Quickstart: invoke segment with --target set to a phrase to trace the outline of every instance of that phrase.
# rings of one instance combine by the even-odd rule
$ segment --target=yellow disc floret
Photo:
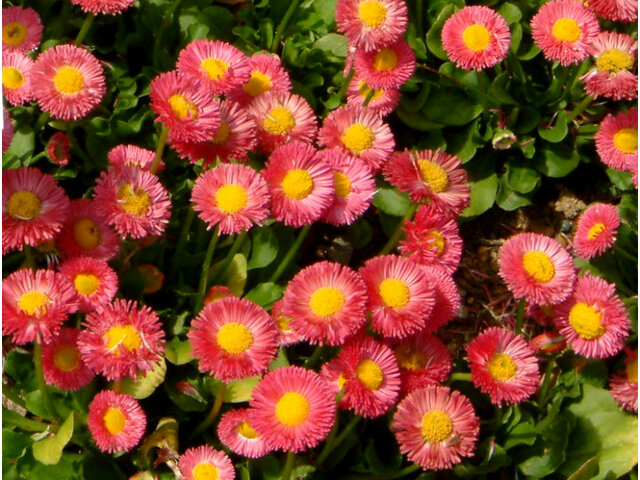
[[[338,197],[343,198],[347,197],[351,191],[351,182],[348,176],[342,173],[335,171],[334,175],[335,195]]]
[[[364,99],[368,98],[372,91],[372,89],[368,86],[364,80],[360,80],[358,88],[359,95]],[[371,102],[377,100],[384,94],[384,90],[378,89],[380,90],[373,90],[373,94],[371,98]]]
[[[552,30],[552,34],[555,39],[559,41],[570,42],[574,42],[579,39],[581,34],[581,30],[579,26],[576,21],[570,18],[559,18],[553,25]]]
[[[345,298],[342,292],[338,289],[334,287],[320,287],[311,296],[309,303],[309,307],[314,314],[320,317],[327,317],[335,314],[340,311],[344,302]]]
[[[79,352],[75,346],[67,344],[62,344],[56,348],[53,357],[53,361],[56,368],[64,372],[69,372],[77,369],[80,365],[80,356]]]
[[[47,311],[46,306],[50,301],[49,296],[38,290],[32,290],[23,294],[18,301],[19,308],[28,315],[44,315]]]
[[[632,359],[627,363],[626,368],[626,374],[628,381],[634,383],[638,383],[638,362],[637,358]]]
[[[117,408],[113,407],[109,407],[103,416],[103,424],[105,428],[110,434],[115,435],[119,434],[124,430],[126,423],[126,418],[122,411]]]
[[[254,339],[252,332],[246,325],[234,322],[230,322],[221,326],[216,336],[216,340],[219,347],[229,354],[240,354],[246,351],[253,345]]]
[[[230,129],[228,124],[225,120],[221,120],[220,124],[218,128],[211,141],[213,144],[218,145],[224,144],[229,138],[230,134]]]
[[[17,46],[21,45],[24,41],[27,35],[27,28],[22,23],[16,22],[11,22],[4,26],[2,30],[3,43],[12,46]]]
[[[593,225],[589,230],[587,236],[588,240],[593,240],[599,236],[602,232],[606,230],[606,228],[604,224],[599,222]]]
[[[254,429],[252,428],[248,422],[244,421],[237,425],[236,429],[238,433],[238,434],[248,439],[254,439],[258,438],[258,436]]]
[[[196,465],[192,472],[194,480],[219,480],[219,473],[217,467],[209,463],[202,462]]]
[[[92,220],[86,218],[82,218],[73,223],[73,235],[75,240],[82,249],[91,250],[102,244],[102,237],[100,231]]]
[[[495,353],[492,357],[488,364],[488,370],[490,375],[495,379],[501,381],[507,381],[513,378],[517,373],[517,366],[511,357],[504,353]]]
[[[465,28],[462,35],[463,41],[466,47],[475,52],[479,52],[485,50],[490,45],[491,39],[490,33],[486,27],[478,24],[474,24]]]
[[[283,135],[289,133],[296,125],[295,119],[291,111],[287,107],[281,106],[279,107],[275,107],[270,110],[266,116],[263,122],[264,129],[274,135]]]
[[[616,148],[620,151],[626,154],[635,154],[638,149],[638,133],[637,129],[633,128],[625,128],[620,130],[614,135],[613,142]]]
[[[120,355],[120,346],[122,346],[128,351],[133,351],[139,348],[142,344],[141,338],[136,328],[132,325],[128,324],[129,325],[117,325],[112,327],[105,333],[103,337],[109,351],[115,355]]]
[[[600,337],[605,333],[606,329],[604,325],[602,325],[603,314],[597,311],[594,307],[582,302],[578,302],[571,308],[568,319],[569,323],[580,337],[586,340],[592,340]]]
[[[194,104],[188,101],[187,98],[180,94],[173,94],[168,99],[168,103],[170,104],[173,114],[180,119],[186,119],[184,118],[195,119],[198,117],[198,107]]]
[[[11,67],[3,67],[2,72],[2,82],[4,87],[10,90],[20,88],[24,84],[25,78],[23,74],[17,68]]]
[[[410,345],[401,345],[395,348],[394,352],[400,368],[410,370],[420,370],[426,367],[427,363],[427,356],[419,349]]]
[[[133,189],[131,184],[126,183],[126,184],[121,185],[118,191],[117,196],[122,209],[126,212],[137,217],[143,216],[149,208],[150,204],[150,199],[148,194],[144,190],[140,188],[136,190]]]
[[[371,129],[364,125],[359,123],[354,123],[347,128],[341,138],[342,141],[346,148],[356,155],[359,155],[372,146],[375,139],[375,136]]]
[[[69,66],[63,66],[58,69],[54,77],[54,86],[60,93],[68,95],[76,94],[82,90],[84,86],[84,76],[77,68]]]
[[[363,359],[356,368],[356,373],[361,383],[371,390],[378,390],[384,381],[384,376],[382,370],[378,364],[372,360],[368,359]]]
[[[611,50],[606,50],[599,54],[596,60],[596,65],[598,70],[607,72],[613,74],[628,70],[630,70],[634,62],[634,58],[632,54],[618,49],[609,49]]]
[[[97,291],[100,285],[100,279],[96,275],[88,273],[82,273],[75,276],[74,282],[75,290],[82,295],[91,295]]]
[[[297,392],[287,392],[277,402],[275,410],[275,414],[278,420],[283,424],[287,426],[296,426],[302,424],[307,418],[310,412],[310,405],[307,399],[301,394]]]
[[[272,84],[270,77],[261,72],[253,71],[248,81],[242,87],[244,91],[248,94],[252,96],[256,96],[271,90]]]
[[[446,171],[438,164],[430,160],[424,159],[418,160],[418,165],[423,181],[428,184],[431,189],[434,193],[440,193],[445,192],[449,184],[449,179]]]
[[[443,442],[449,438],[453,432],[453,423],[450,416],[446,413],[440,410],[431,410],[424,415],[421,421],[421,432],[425,441],[429,443],[436,443]]]
[[[222,186],[216,191],[215,200],[217,207],[223,212],[227,214],[237,213],[247,206],[248,200],[248,196],[246,191],[242,186],[234,184],[228,184]]]
[[[547,283],[555,277],[555,267],[548,255],[540,251],[529,251],[524,254],[522,258],[522,263],[525,271],[535,279],[538,283]]]
[[[374,28],[380,27],[386,19],[387,11],[386,7],[381,2],[374,0],[365,0],[360,3],[358,7],[358,17],[367,27]]]
[[[385,48],[376,53],[373,62],[373,66],[375,70],[380,71],[387,72],[393,70],[397,65],[398,61],[398,57],[395,51],[389,48]]]
[[[205,71],[211,80],[218,80],[225,77],[230,66],[224,61],[220,59],[214,58],[207,58],[201,62],[200,68]]]
[[[445,247],[445,240],[441,233],[437,230],[433,230],[425,235],[425,241],[428,243],[429,247],[435,250],[436,254],[439,256],[443,254]]]
[[[282,190],[287,197],[298,200],[304,200],[313,190],[314,184],[311,176],[306,169],[295,169],[293,170],[289,170],[282,181]]]
[[[378,289],[384,304],[392,308],[397,309],[404,307],[410,300],[410,291],[405,282],[395,278],[387,278],[380,283]]]
[[[41,212],[41,203],[39,198],[34,193],[27,191],[19,191],[12,194],[9,198],[7,205],[7,212],[14,218],[20,220],[30,220],[36,217]]]

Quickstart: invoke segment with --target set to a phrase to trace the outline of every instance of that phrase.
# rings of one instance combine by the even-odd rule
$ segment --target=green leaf
[[[519,22],[522,17],[522,13],[520,9],[515,5],[511,3],[506,2],[501,5],[497,12],[506,20],[507,24],[511,25]]]
[[[532,192],[538,187],[540,180],[540,175],[533,167],[532,162],[514,158],[505,164],[506,171],[503,177],[507,186],[511,189],[524,194]]]
[[[192,354],[191,343],[187,340],[181,340],[177,337],[173,337],[167,344],[167,347],[165,353],[166,359],[174,365],[182,365],[191,362],[194,358]]]
[[[473,162],[468,163],[469,167],[468,171],[471,189],[469,206],[459,215],[464,218],[470,218],[481,214],[490,208],[493,204],[498,190],[499,182],[498,176],[495,172],[495,162],[486,158],[480,158]]]
[[[599,472],[599,464],[598,466],[599,456],[595,456],[585,462],[582,466],[567,478],[567,480],[589,480],[595,477]]]
[[[33,440],[26,434],[6,429],[2,429],[2,455],[3,459],[17,460],[24,455],[26,447],[33,443]]]
[[[341,58],[345,58],[347,55],[347,42],[346,38],[342,35],[335,33],[330,33],[318,39],[313,45],[314,47],[319,49],[325,51],[329,52],[334,55]]]
[[[538,452],[540,454],[532,456],[520,463],[519,467],[525,475],[536,477],[543,477],[552,473],[560,466],[565,459],[565,454],[569,433],[569,422],[564,416],[557,416],[553,417],[546,417],[536,426],[536,430],[540,438],[535,444],[537,448],[528,450]]]
[[[251,399],[251,394],[253,389],[261,379],[259,375],[254,377],[248,377],[242,380],[234,381],[228,383],[225,392],[224,401],[230,403],[238,403],[245,402]]]
[[[449,126],[459,126],[466,125],[482,113],[483,109],[482,105],[474,102],[471,98],[459,89],[455,88],[442,87],[432,88],[428,99],[423,108],[422,112],[426,120],[429,121]]]
[[[264,308],[268,308],[283,295],[285,288],[271,282],[268,282],[259,284],[248,292],[245,296],[246,299],[251,301]]]
[[[618,189],[623,191],[628,190],[633,190],[635,187],[632,182],[632,174],[629,172],[617,170],[610,168],[606,168],[606,173],[610,180]]]
[[[506,182],[505,176],[500,179],[499,189],[495,200],[498,206],[504,210],[508,211],[512,211],[524,206],[527,206],[532,204],[531,194],[522,194],[510,188]]]
[[[227,285],[236,296],[241,296],[244,290],[247,278],[247,263],[246,258],[243,254],[239,253],[235,254],[223,277],[223,282],[227,284]]]
[[[559,112],[552,127],[548,128],[544,128],[543,126],[538,126],[537,130],[540,137],[545,140],[551,143],[559,143],[567,136],[568,130],[567,117],[563,112]]]
[[[299,479],[301,480],[307,478],[311,475],[316,471],[316,467],[309,465],[300,465],[295,467],[294,467],[291,473],[291,478]]]
[[[478,131],[479,127],[480,119],[478,119],[471,123],[459,132],[453,135],[447,142],[447,152],[457,156],[461,159],[462,163],[465,163],[473,158],[478,148],[484,145],[484,141],[481,138]]]
[[[35,136],[32,128],[28,125],[23,124],[14,130],[14,134],[9,149],[2,155],[4,159],[14,156],[22,160],[29,158],[34,153]]]
[[[604,388],[608,382],[609,376],[609,372],[606,364],[604,361],[596,359],[587,359],[584,366],[579,371],[578,376],[583,383],[588,383],[596,387]]]
[[[537,436],[536,429],[532,423],[527,422],[523,422],[516,425],[508,434],[503,444],[504,449],[507,450],[516,446],[522,445],[526,445],[530,446],[534,444]]]
[[[56,434],[52,437],[48,437],[34,443],[32,447],[34,458],[45,465],[55,465],[60,461],[62,454],[64,448],[71,438],[74,428],[74,416],[73,411],[65,420]]]
[[[256,227],[251,230],[252,249],[247,268],[249,270],[265,267],[271,263],[277,256],[279,243],[271,228],[267,226]]]
[[[126,378],[121,381],[121,386],[122,392],[130,395],[137,399],[143,399],[149,397],[155,390],[158,386],[162,384],[166,375],[167,366],[163,357],[159,362],[155,364],[154,368],[142,375],[135,381],[129,377]]]
[[[411,203],[407,194],[405,193],[399,193],[395,188],[385,187],[378,188],[378,190],[373,200],[373,205],[386,214],[394,216],[401,217],[405,215]]]
[[[534,158],[535,165],[538,171],[549,177],[555,178],[564,177],[573,171],[578,165],[580,161],[580,157],[579,152],[563,144],[552,146],[544,146],[538,150]]]
[[[441,37],[442,29],[447,19],[456,11],[456,6],[449,4],[444,6],[433,24],[426,34],[426,40],[427,48],[438,58],[442,60],[448,60],[447,54],[443,48]]]

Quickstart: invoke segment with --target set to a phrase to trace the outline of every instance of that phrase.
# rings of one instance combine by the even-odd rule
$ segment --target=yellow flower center
[[[495,353],[492,357],[488,365],[488,370],[491,376],[497,380],[502,381],[507,381],[513,378],[517,372],[517,366],[510,356],[504,353]]]
[[[595,339],[600,337],[604,334],[606,329],[602,324],[602,313],[598,312],[591,306],[583,302],[577,302],[571,309],[569,315],[569,323],[580,337],[587,340]]]
[[[36,217],[41,212],[41,203],[39,198],[34,193],[27,191],[19,191],[12,194],[8,200],[7,209],[8,213],[14,218],[20,220],[30,220]]]
[[[200,68],[205,71],[208,75],[211,80],[218,80],[225,77],[227,73],[229,66],[226,62],[220,59],[214,58],[207,58],[201,62]]]
[[[579,39],[581,34],[581,30],[579,26],[576,21],[570,18],[561,18],[556,21],[553,25],[552,30],[552,34],[556,40],[561,41],[570,42],[574,42]]]
[[[630,53],[617,49],[609,49],[599,54],[596,60],[596,65],[599,70],[608,72],[614,74],[631,69],[634,62],[634,58]]]
[[[215,199],[217,207],[226,214],[231,214],[236,213],[246,207],[248,200],[248,196],[246,190],[241,186],[234,184],[228,184],[220,187],[216,192]]]
[[[264,93],[271,90],[272,84],[270,77],[261,72],[255,71],[252,72],[249,80],[242,87],[244,91],[248,94],[252,96],[256,96]]]
[[[382,385],[384,378],[382,370],[377,363],[369,359],[363,359],[356,368],[356,373],[359,379],[365,386],[371,390],[377,390]]]
[[[13,67],[3,67],[2,72],[2,80],[3,86],[10,90],[19,88],[24,84],[25,78],[21,72],[17,69]]]
[[[395,309],[404,307],[410,300],[410,292],[408,286],[401,280],[394,278],[387,278],[379,284],[378,290],[384,304]]]
[[[365,99],[369,96],[372,90],[366,83],[364,80],[360,80],[358,90],[360,96]],[[384,94],[384,90],[374,90],[373,97],[372,95],[371,101],[378,100]]]
[[[638,146],[638,133],[637,129],[633,128],[625,128],[618,131],[614,136],[613,141],[616,148],[620,151],[626,154],[633,154],[637,152]]]
[[[395,51],[389,48],[385,48],[376,53],[373,63],[374,68],[378,71],[390,71],[396,68],[398,61],[398,57]]]
[[[553,279],[555,275],[555,267],[548,255],[540,251],[529,251],[523,255],[522,262],[525,271],[535,279],[538,283],[547,283]]]
[[[276,405],[275,414],[279,421],[286,426],[297,426],[303,423],[308,417],[310,410],[310,406],[308,401],[302,394],[295,392],[287,392],[279,399]]]
[[[282,189],[286,196],[293,199],[302,200],[308,196],[313,190],[314,183],[310,174],[305,169],[296,169],[292,170],[289,170],[282,181]]]
[[[223,325],[219,330],[216,336],[216,340],[219,347],[229,354],[241,354],[250,348],[254,342],[254,338],[249,328],[241,323],[231,322]]]
[[[230,131],[228,123],[224,120],[221,120],[220,125],[218,129],[214,135],[211,141],[213,144],[218,145],[224,144],[228,140],[230,135]]]
[[[606,229],[604,224],[602,223],[595,223],[589,230],[587,236],[589,240],[593,240],[601,234]]]
[[[113,407],[109,407],[105,413],[103,417],[103,424],[105,428],[110,434],[115,435],[119,434],[124,430],[126,423],[126,418],[122,411],[117,408]]]
[[[410,345],[399,345],[394,351],[396,357],[400,368],[410,370],[420,370],[426,367],[427,361],[427,357],[421,350]]]
[[[435,249],[436,254],[439,256],[444,252],[445,244],[445,240],[441,233],[437,230],[433,230],[425,235],[425,240],[431,248]]]
[[[78,293],[82,295],[91,295],[97,291],[100,285],[100,279],[96,275],[90,274],[78,274],[74,280],[74,285]]]
[[[57,91],[63,94],[70,95],[76,94],[82,90],[84,85],[84,76],[77,68],[69,66],[63,66],[58,69],[54,77],[54,85]]]
[[[354,123],[347,128],[341,138],[342,141],[346,148],[356,155],[359,155],[372,146],[375,139],[374,134],[371,129],[364,125],[359,123]]]
[[[137,349],[141,346],[142,342],[137,330],[133,325],[117,325],[110,328],[103,336],[103,338],[107,344],[108,351],[117,356],[120,355],[120,345],[124,346],[125,349],[129,351],[133,351]]]
[[[487,28],[478,24],[474,24],[465,28],[462,35],[463,41],[466,47],[475,52],[479,52],[485,50],[489,45],[491,41],[491,36]]]
[[[424,415],[421,422],[421,432],[425,441],[429,443],[438,443],[447,440],[453,432],[453,423],[450,416],[446,413],[440,410],[431,410]]]
[[[254,429],[252,428],[248,422],[244,421],[237,425],[236,429],[239,435],[240,435],[248,439],[253,439],[258,438],[258,436]]]
[[[194,480],[218,480],[219,474],[217,467],[209,463],[203,463],[200,463],[194,468],[192,473]]]
[[[631,360],[626,366],[626,373],[628,381],[634,383],[638,383],[638,361],[636,357],[635,359]]]
[[[417,160],[423,181],[428,184],[431,189],[435,193],[440,193],[445,191],[449,184],[449,179],[446,171],[441,166],[434,162],[426,159]]]
[[[78,368],[80,364],[80,356],[76,347],[72,345],[61,345],[54,350],[53,361],[56,368],[64,372],[72,371]]]
[[[13,46],[17,46],[21,45],[24,41],[27,35],[27,30],[25,26],[21,23],[17,22],[13,22],[8,24],[3,27],[2,32],[3,42],[8,45]]]
[[[339,390],[342,390],[346,383],[347,383],[347,379],[343,372],[338,375],[337,382]]]
[[[35,315],[46,314],[47,311],[46,306],[50,301],[49,297],[41,291],[33,290],[23,294],[18,301],[18,305],[21,310],[29,315]]]
[[[198,116],[198,107],[194,104],[188,101],[183,95],[179,94],[174,94],[169,97],[168,101],[175,116],[181,119],[189,118],[190,119],[196,119]]]
[[[367,27],[374,28],[379,27],[386,20],[387,9],[381,2],[373,0],[365,0],[359,4],[358,11],[358,16]]]
[[[275,107],[270,110],[263,122],[264,129],[274,135],[284,135],[293,129],[296,124],[294,116],[289,109],[283,106]]]
[[[332,287],[321,287],[314,292],[311,297],[309,303],[310,308],[314,314],[320,317],[327,317],[339,312],[344,302],[345,298],[343,294],[339,289]]]
[[[73,235],[75,240],[82,249],[91,250],[99,246],[102,242],[101,234],[94,222],[87,218],[82,218],[73,223]]]
[[[119,188],[117,196],[122,209],[132,215],[139,217],[146,213],[150,205],[150,199],[147,193],[142,188],[134,191],[131,184],[126,183]]]
[[[285,316],[281,314],[277,316],[277,323],[278,327],[281,331],[286,332],[291,331],[289,324],[292,319],[293,318]]]
[[[348,176],[340,172],[334,172],[334,176],[335,194],[337,197],[344,198],[348,196],[351,191],[351,182]]]

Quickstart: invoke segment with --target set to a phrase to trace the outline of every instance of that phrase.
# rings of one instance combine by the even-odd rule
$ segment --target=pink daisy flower
[[[538,12],[531,20],[532,36],[536,44],[542,51],[546,59],[558,61],[564,66],[583,61],[588,55],[587,48],[599,33],[600,29],[598,21],[595,14],[578,0],[552,0],[542,6]]]
[[[480,429],[479,422],[471,403],[464,395],[441,386],[429,386],[413,392],[400,402],[394,415],[391,427],[400,446],[401,453],[406,454],[409,460],[428,470],[443,470],[461,462],[463,457],[472,457]]]
[[[206,305],[191,323],[192,328],[187,335],[192,347],[193,354],[199,361],[199,369],[224,382],[236,380],[264,373],[277,352],[278,332],[270,317],[262,308],[248,300],[230,297]]]
[[[51,136],[47,145],[47,154],[50,160],[55,164],[59,166],[64,166],[68,165],[71,153],[71,147],[69,138],[66,133],[59,131]]]
[[[2,173],[2,249],[4,254],[14,249],[22,249],[23,244],[34,246],[46,241],[53,240],[61,230],[70,210],[69,201],[63,189],[59,187],[53,176],[42,173],[39,169],[32,167],[21,167],[17,169],[5,170]]]
[[[137,302],[123,299],[115,299],[112,304],[100,306],[86,316],[84,327],[78,338],[78,346],[84,362],[94,371],[103,375],[109,380],[119,380],[129,376],[136,380],[139,374],[152,370],[164,353],[165,341],[161,323],[157,314],[147,306],[139,307]]]
[[[434,286],[435,298],[435,304],[431,315],[425,327],[425,331],[431,332],[435,332],[441,327],[455,318],[460,308],[462,303],[460,294],[451,273],[440,266],[435,265],[424,266],[423,269],[428,281]]]
[[[375,180],[371,171],[367,165],[337,148],[318,151],[318,157],[326,160],[333,171],[335,191],[333,202],[322,216],[322,221],[338,226],[351,224],[367,210],[372,200],[376,190]]]
[[[75,312],[78,306],[73,287],[65,278],[51,270],[41,270],[21,269],[7,276],[2,282],[2,335],[12,335],[12,342],[21,345],[31,342],[46,343],[50,342],[57,333],[69,314]]]
[[[291,92],[291,82],[288,74],[281,64],[280,58],[274,55],[263,53],[259,53],[247,58],[250,70],[249,78],[239,87],[229,93],[229,97],[234,101],[244,105],[251,103],[254,99],[268,92],[287,94]]]
[[[286,346],[302,342],[304,339],[301,334],[291,328],[291,322],[292,318],[284,314],[284,297],[274,303],[271,312],[271,316],[279,331],[279,346]]]
[[[120,235],[135,238],[142,238],[148,235],[161,235],[167,226],[170,215],[171,202],[167,191],[160,182],[158,177],[149,172],[134,166],[123,166],[121,167],[112,167],[102,172],[96,183],[94,191],[94,202],[98,213],[103,216],[104,220],[117,231]]]
[[[609,20],[627,23],[636,22],[638,18],[638,2],[634,0],[589,0],[589,7],[599,16]]]
[[[472,376],[472,382],[483,392],[489,395],[492,403],[499,405],[517,404],[527,399],[537,390],[540,378],[537,358],[525,340],[521,337],[501,328],[495,327],[486,330],[477,336],[466,348]]]
[[[405,220],[404,231],[406,235],[406,240],[401,240],[399,249],[404,255],[408,255],[415,261],[424,265],[439,265],[452,275],[457,269],[461,259],[463,243],[459,233],[459,229],[453,217],[434,204],[423,204],[418,208],[413,221]]]
[[[95,375],[83,362],[79,351],[77,347],[77,338],[80,330],[73,328],[62,328],[56,336],[52,338],[51,342],[42,346],[42,355],[43,371],[47,385],[53,385],[61,390],[68,391],[75,391],[85,386],[91,382]]]
[[[324,440],[333,426],[336,414],[336,405],[332,388],[318,373],[296,366],[289,366],[276,369],[266,374],[253,390],[250,406],[253,410],[253,428],[264,441],[270,450],[280,450],[298,452],[314,447]]]
[[[615,243],[617,231],[620,224],[620,219],[616,206],[600,203],[595,203],[585,210],[578,220],[577,225],[577,229],[574,238],[573,244],[576,255],[582,258],[592,258],[601,254]]]
[[[505,59],[509,48],[511,35],[508,25],[504,18],[489,7],[481,6],[469,6],[461,9],[446,20],[442,30],[442,45],[448,56],[460,68],[467,70],[482,70],[493,66]]]
[[[401,0],[339,0],[336,5],[335,16],[338,31],[345,34],[348,43],[357,47],[369,51],[382,48],[394,43],[401,38],[406,29],[408,21],[408,11],[405,2]]]
[[[638,414],[638,362],[637,353],[629,350],[628,354],[625,358],[625,368],[624,372],[617,372],[612,375],[609,380],[610,390],[611,394],[616,402],[624,409]]]
[[[599,130],[595,136],[596,149],[601,160],[609,167],[620,170],[627,170],[630,166],[637,165],[638,161],[638,109],[634,107],[627,112],[621,112],[614,116],[610,113],[602,120]]]
[[[103,218],[97,211],[92,199],[77,199],[70,202],[70,213],[57,239],[57,244],[61,251],[63,258],[70,258],[80,256],[91,257],[107,261],[111,260],[116,257],[120,249],[120,237],[104,222]]]
[[[403,338],[418,332],[424,328],[428,319],[432,313],[435,302],[434,293],[434,288],[428,280],[420,265],[407,258],[393,255],[385,255],[369,259],[359,271],[367,287],[368,299],[368,310],[372,312],[371,321],[371,328],[386,337]]]
[[[205,300],[205,304],[209,304],[222,299],[222,298],[233,297],[237,296],[231,291],[231,289],[226,286],[222,285],[213,285],[209,290],[206,296]]]
[[[34,49],[40,45],[43,30],[43,26],[37,12],[31,8],[21,8],[16,6],[13,6],[2,9],[2,51],[16,51],[25,53]]]
[[[405,40],[401,39],[395,43],[374,51],[357,50],[355,54],[354,63],[355,72],[358,77],[363,79],[370,88],[379,89],[393,89],[398,88],[408,80],[412,76],[415,69],[415,54],[413,50]]]
[[[290,318],[289,326],[312,344],[340,346],[348,336],[353,334],[365,324],[366,288],[358,273],[348,267],[334,262],[322,261],[307,267],[299,272],[288,284],[283,303],[283,315]]]
[[[181,472],[184,476],[185,480],[234,480],[235,476],[235,470],[231,461],[224,452],[215,450],[211,447],[207,445],[188,449],[181,455],[178,466]]]
[[[275,149],[267,161],[266,168],[261,172],[268,185],[271,197],[271,209],[276,220],[281,221],[290,226],[299,227],[313,223],[320,218],[331,204],[334,197],[334,177],[330,166],[327,161],[318,156],[317,152],[313,146],[296,141],[290,142]]]
[[[601,96],[615,100],[632,100],[637,98],[638,78],[636,74],[631,71],[634,65],[637,52],[637,42],[629,35],[606,31],[600,33],[588,47],[588,51],[595,59],[595,66],[581,77],[586,93],[595,97]]]
[[[519,298],[526,297],[530,303],[539,304],[553,304],[561,302],[568,297],[572,290],[576,275],[571,256],[558,242],[551,238],[540,234],[530,233],[521,233],[511,237],[501,247],[499,253],[499,274],[515,297]]]
[[[71,0],[71,4],[78,5],[85,13],[101,14],[116,15],[133,6],[135,0]]]
[[[209,230],[218,225],[220,234],[237,234],[244,230],[249,230],[253,225],[262,223],[268,215],[269,195],[267,184],[260,174],[248,166],[236,164],[221,164],[216,167],[206,171],[197,178],[191,194],[191,200],[201,219],[205,221]]]
[[[193,77],[182,75],[175,71],[170,71],[157,76],[151,81],[150,88],[151,107],[158,116],[155,120],[163,123],[169,130],[169,137],[171,141],[203,142],[208,140],[214,135],[220,124],[220,118],[219,103],[205,86]]]
[[[318,134],[318,145],[330,148],[340,148],[346,153],[354,156],[366,163],[375,174],[391,155],[395,146],[394,137],[388,125],[375,113],[363,107],[345,106],[337,109],[330,113],[324,120],[323,125]]]
[[[95,395],[89,406],[88,423],[89,428],[98,448],[103,452],[114,453],[121,451],[130,451],[136,446],[145,433],[147,420],[144,411],[132,396],[125,394],[120,394],[110,390],[105,390]]]
[[[369,337],[362,336],[351,340],[344,345],[337,358],[330,361],[335,364],[334,369],[340,369],[343,378],[337,381],[342,383],[344,394],[339,402],[340,409],[353,409],[356,414],[369,418],[375,418],[385,414],[396,403],[400,389],[400,373],[398,364],[392,350],[387,346]],[[323,369],[323,376],[327,376],[331,370]]]
[[[48,112],[55,118],[66,121],[77,120],[85,117],[101,102],[106,90],[103,68],[97,58],[83,48],[71,45],[65,44],[55,46],[46,50],[38,56],[31,71],[32,94],[42,110]]]
[[[264,456],[269,450],[264,441],[257,433],[252,426],[253,421],[250,409],[242,408],[229,411],[222,415],[218,424],[217,429],[218,439],[228,448],[235,453],[250,458],[258,458]]]
[[[3,113],[2,138],[2,153],[4,154],[10,146],[14,135],[14,127],[8,112],[6,108],[2,107]]]
[[[96,259],[91,257],[77,257],[64,261],[59,267],[59,272],[73,284],[80,304],[79,309],[80,313],[88,313],[96,309],[98,306],[110,303],[114,297],[118,289],[118,277],[115,271],[103,260]]]
[[[110,165],[118,167],[130,166],[134,166],[148,171],[155,157],[155,152],[144,148],[129,144],[121,144],[111,149],[108,153],[108,158]]]
[[[429,199],[430,203],[450,212],[453,216],[459,214],[469,204],[470,189],[467,183],[467,175],[461,164],[461,160],[457,157],[438,150],[413,151],[405,150],[401,152],[396,152],[385,166],[383,172],[386,179],[401,191],[408,192],[412,201],[417,202]]]
[[[15,106],[22,105],[30,101],[32,96],[31,89],[31,72],[34,62],[22,52],[16,51],[2,51],[2,74],[3,94],[5,98],[11,105]]]
[[[292,141],[297,141],[307,143],[312,143],[316,137],[317,129],[316,117],[311,107],[303,97],[293,94],[272,92],[261,95],[254,100],[248,108],[249,113],[257,125],[257,132],[260,149],[266,153],[273,152],[277,147]]]
[[[398,89],[375,89],[368,104],[364,107],[371,110],[380,116],[385,117],[393,111],[400,101],[401,94]],[[367,84],[364,79],[354,76],[349,85],[347,92],[347,106],[363,107],[366,100],[371,94],[372,90]]]
[[[256,124],[246,111],[239,104],[228,100],[220,102],[220,111],[221,119],[220,126],[208,141],[196,143],[176,141],[172,142],[172,147],[178,152],[180,156],[188,158],[191,163],[195,163],[202,159],[204,168],[214,163],[219,159],[222,162],[228,162],[232,159],[244,162],[249,160],[248,152],[255,150],[258,141]]]
[[[198,79],[209,88],[214,95],[226,94],[247,82],[251,74],[249,64],[245,55],[238,49],[226,42],[206,40],[197,40],[188,44],[179,54],[176,66],[178,72],[183,75],[190,76]]]
[[[401,398],[413,391],[432,385],[437,385],[447,380],[452,368],[452,358],[445,344],[439,338],[432,334],[423,331],[416,335],[402,340],[393,342],[392,347],[400,369],[401,387]]]
[[[556,325],[560,334],[564,336],[575,352],[588,358],[606,358],[615,355],[623,348],[625,339],[629,336],[630,322],[626,308],[615,292],[615,285],[608,283],[603,279],[588,273],[577,279],[571,296],[561,304],[557,305]]]

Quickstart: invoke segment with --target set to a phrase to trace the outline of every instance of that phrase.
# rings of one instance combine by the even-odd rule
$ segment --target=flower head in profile
[[[414,72],[416,63],[414,51],[404,39],[399,39],[398,41],[383,48],[370,51],[360,50],[356,50],[354,61],[354,66],[357,76],[363,79],[370,88],[377,89],[393,89],[398,88],[408,81]]]
[[[36,11],[30,7],[26,8],[22,8],[17,6],[11,6],[2,9],[2,51],[16,51],[26,53],[36,48],[40,45],[43,29],[40,17]]]
[[[145,413],[136,400],[130,395],[117,393],[110,390],[105,390],[94,396],[89,406],[88,427],[99,449],[104,452],[113,453],[120,451],[130,451],[136,446],[145,433],[147,420]]]
[[[611,168],[628,171],[634,165],[637,170],[638,158],[638,109],[634,107],[627,112],[621,112],[616,115],[608,114],[602,121],[599,129],[595,136],[596,149],[601,161]]]
[[[338,31],[345,34],[348,42],[355,47],[369,51],[385,47],[394,43],[401,38],[406,29],[408,21],[408,11],[404,0],[339,0],[336,5],[335,17]]]
[[[5,98],[11,105],[15,106],[22,105],[30,101],[32,96],[31,85],[31,72],[34,62],[22,52],[6,51],[2,51],[2,76],[3,94]]]
[[[87,385],[95,376],[94,372],[84,364],[77,346],[77,338],[80,330],[73,328],[62,328],[56,336],[49,343],[42,345],[42,357],[43,371],[47,385],[53,385],[61,390],[68,391],[75,391]]]
[[[71,147],[69,138],[67,134],[61,131],[58,131],[51,136],[47,145],[47,155],[52,162],[59,166],[64,166],[68,165],[71,153]]]
[[[214,450],[210,445],[202,445],[202,446],[191,448],[187,450],[181,455],[178,466],[185,480],[234,480],[235,476],[235,470],[229,457],[222,451]]]
[[[595,203],[585,210],[578,220],[573,244],[576,255],[583,258],[592,258],[603,253],[615,243],[617,231],[620,224],[620,217],[615,206],[602,203]]]
[[[638,19],[638,2],[634,0],[589,0],[589,7],[599,16],[609,20],[627,23],[636,22]]]
[[[637,351],[632,351],[627,347],[627,354],[624,359],[625,367],[623,371],[619,371],[612,374],[609,380],[610,390],[611,394],[616,402],[624,409],[638,414],[638,358]]]
[[[118,167],[130,166],[134,166],[148,171],[155,157],[155,152],[135,145],[127,144],[121,144],[111,149],[107,155],[110,165]]]
[[[269,450],[262,437],[260,437],[252,426],[253,420],[252,410],[245,408],[239,408],[226,412],[221,417],[217,429],[218,437],[223,444],[236,454],[251,458],[259,458],[266,454]]]

